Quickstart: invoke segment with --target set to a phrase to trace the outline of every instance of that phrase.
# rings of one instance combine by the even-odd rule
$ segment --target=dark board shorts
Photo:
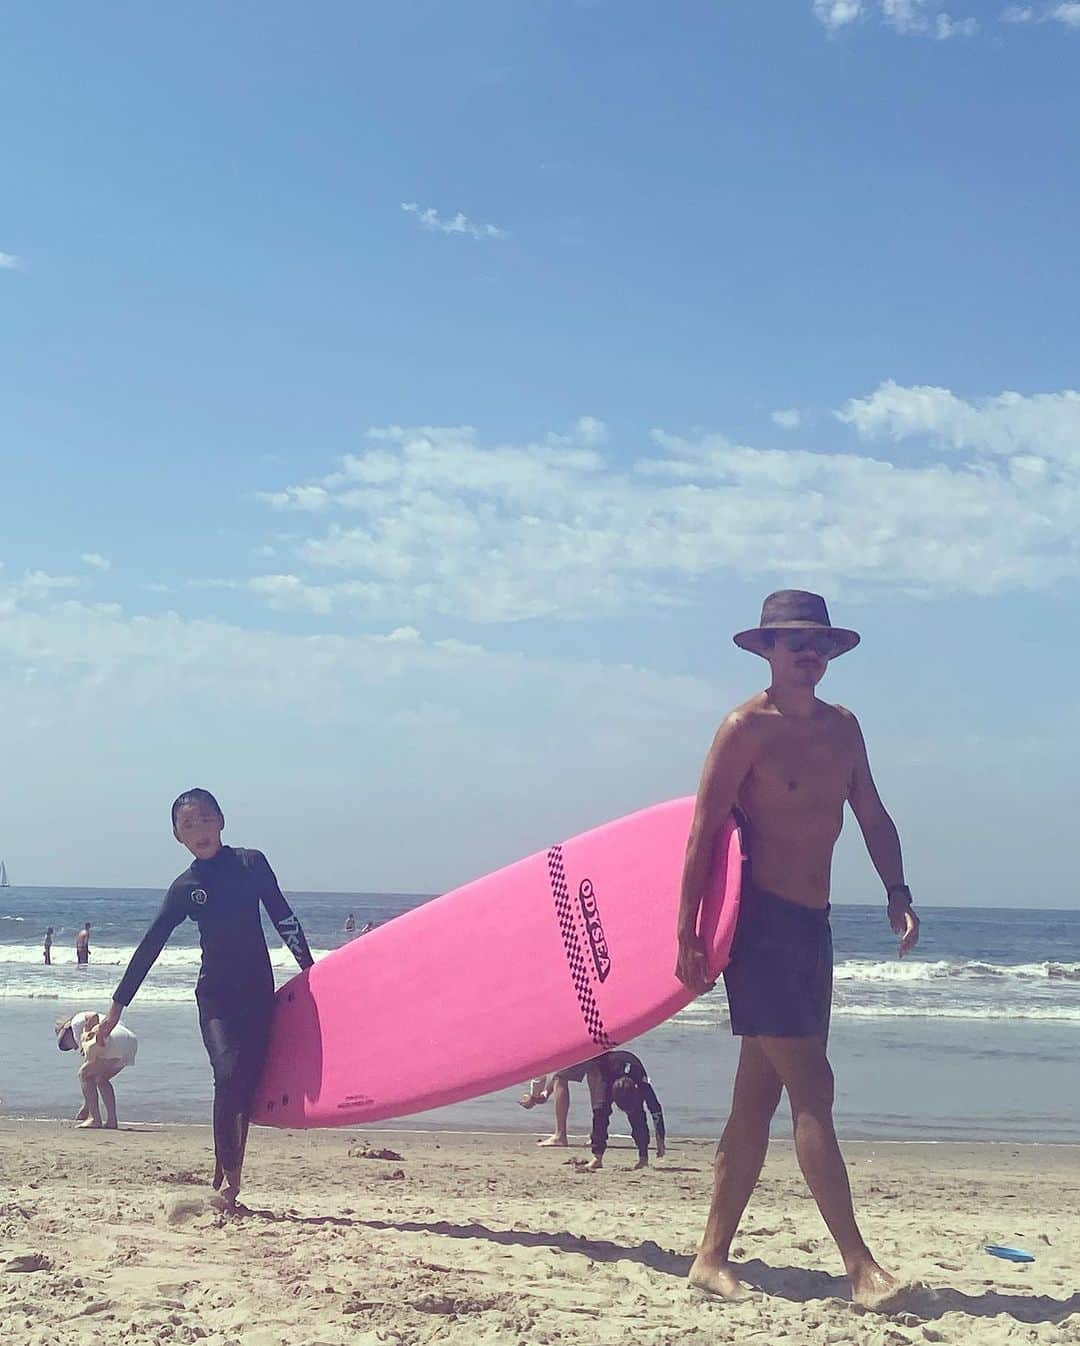
[[[749,885],[742,896],[730,963],[724,974],[733,1036],[828,1037],[832,993],[833,957],[829,910],[809,908]]]

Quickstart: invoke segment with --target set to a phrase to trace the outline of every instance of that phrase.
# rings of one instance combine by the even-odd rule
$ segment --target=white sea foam
[[[1006,1020],[1080,1022],[1080,962],[1033,962],[1009,965],[977,960],[893,960],[847,959],[835,967],[834,1015],[841,1018],[902,1019],[929,1017],[963,1020]],[[40,944],[0,944],[0,999],[69,1000],[74,995],[109,996],[136,946],[92,944],[90,967],[77,968],[70,946],[54,946],[54,966],[44,967]],[[140,1003],[175,1004],[190,1002],[202,954],[197,945],[167,945],[138,993]],[[682,1028],[712,1027],[727,1020],[726,1000],[722,990],[694,1002],[673,1020]],[[287,949],[272,943],[271,962],[278,985],[296,973],[296,963]],[[328,950],[315,948],[316,959]]]
[[[837,963],[834,973],[835,983],[890,983],[1004,981],[1080,983],[1080,963],[1047,961],[1010,965],[975,960],[962,962],[943,960],[929,962],[893,959],[887,960],[847,960]],[[180,970],[198,968],[201,956],[198,945],[167,945],[156,959],[155,967]],[[0,945],[0,964],[42,965],[42,953],[40,945],[20,944]],[[91,947],[91,966],[125,966],[134,952],[135,945],[113,947],[95,943]],[[271,963],[276,967],[287,968],[295,964],[292,955],[282,946],[274,944],[270,948]],[[74,962],[73,946],[53,944],[54,963],[58,966]],[[312,952],[317,959],[330,950],[312,947]]]
[[[834,1018],[849,1019],[942,1019],[976,1021],[1072,1022],[1080,1023],[1080,1005],[1057,1005],[1008,1002],[992,1005],[984,1003],[966,1005],[946,1002],[930,1005],[923,1001],[876,1005],[835,1003],[832,1012]],[[683,1029],[713,1029],[728,1022],[727,1006],[723,1002],[701,1000],[693,1003],[668,1022]]]
[[[197,971],[201,960],[201,952],[198,946],[167,946],[159,955],[155,963],[155,968]],[[38,944],[0,945],[0,970],[5,964],[22,965],[43,965],[43,950]],[[91,943],[91,967],[125,967],[135,950],[135,946],[112,947]],[[74,946],[53,943],[53,962],[56,967],[75,965]],[[295,959],[284,946],[276,945],[269,950],[273,967],[295,967]],[[312,947],[313,956],[317,958],[329,951]]]
[[[115,985],[116,978],[111,978],[106,982],[89,983],[80,978],[79,985],[73,981],[49,986],[28,987],[25,982],[14,984],[0,980],[0,1000],[57,1001],[68,1003],[84,1002],[91,1004],[99,1002],[107,1005]],[[162,985],[147,981],[138,991],[138,1004],[186,1004],[192,1002],[194,991],[194,978],[189,985]]]
[[[931,1005],[914,1003],[882,1005],[834,1005],[833,1017],[850,1018],[923,1018],[992,1021],[1023,1021],[1080,1022],[1080,1005],[1051,1005],[1027,1003],[978,1004],[970,1005],[951,1004]]]
[[[994,980],[1044,981],[1053,980],[1080,982],[1080,963],[1059,963],[1051,961],[1011,965],[975,961],[957,962],[945,960],[926,962],[894,959],[888,961],[850,960],[838,963],[833,974],[835,982],[928,982]]]

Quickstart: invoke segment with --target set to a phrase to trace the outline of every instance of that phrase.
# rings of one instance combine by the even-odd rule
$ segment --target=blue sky
[[[190,783],[219,789],[235,841],[264,847],[291,888],[440,890],[625,810],[692,789],[714,725],[766,670],[729,643],[773,587],[813,587],[865,638],[821,689],[860,714],[882,790],[901,827],[913,886],[926,902],[1080,904],[1070,843],[1080,741],[1075,600],[1080,569],[1080,395],[1078,388],[1080,4],[1011,5],[913,0],[738,0],[395,3],[56,6],[7,16],[0,106],[7,129],[0,231],[0,689],[0,759],[6,763],[0,846],[16,882],[161,884],[180,866],[166,807]],[[875,900],[878,887],[850,824],[837,857],[837,900]]]

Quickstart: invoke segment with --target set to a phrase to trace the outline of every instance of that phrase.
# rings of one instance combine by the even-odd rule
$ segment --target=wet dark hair
[[[172,825],[175,829],[178,813],[182,807],[189,805],[202,805],[210,808],[224,821],[223,812],[214,795],[202,788],[193,788],[182,793],[174,800],[171,810]]]
[[[628,1112],[636,1105],[640,1105],[639,1091],[635,1082],[627,1076],[622,1076],[613,1083],[611,1096],[613,1101],[623,1112]]]

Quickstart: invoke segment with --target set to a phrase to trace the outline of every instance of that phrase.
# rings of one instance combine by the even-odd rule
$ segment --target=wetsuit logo
[[[590,950],[598,979],[602,984],[607,978],[611,969],[611,957],[599,914],[597,901],[591,880],[585,878],[579,888],[578,899],[589,940]]]
[[[195,888],[191,894],[191,898],[194,903],[201,906],[206,904],[207,900],[207,894],[205,890],[201,888]]]

